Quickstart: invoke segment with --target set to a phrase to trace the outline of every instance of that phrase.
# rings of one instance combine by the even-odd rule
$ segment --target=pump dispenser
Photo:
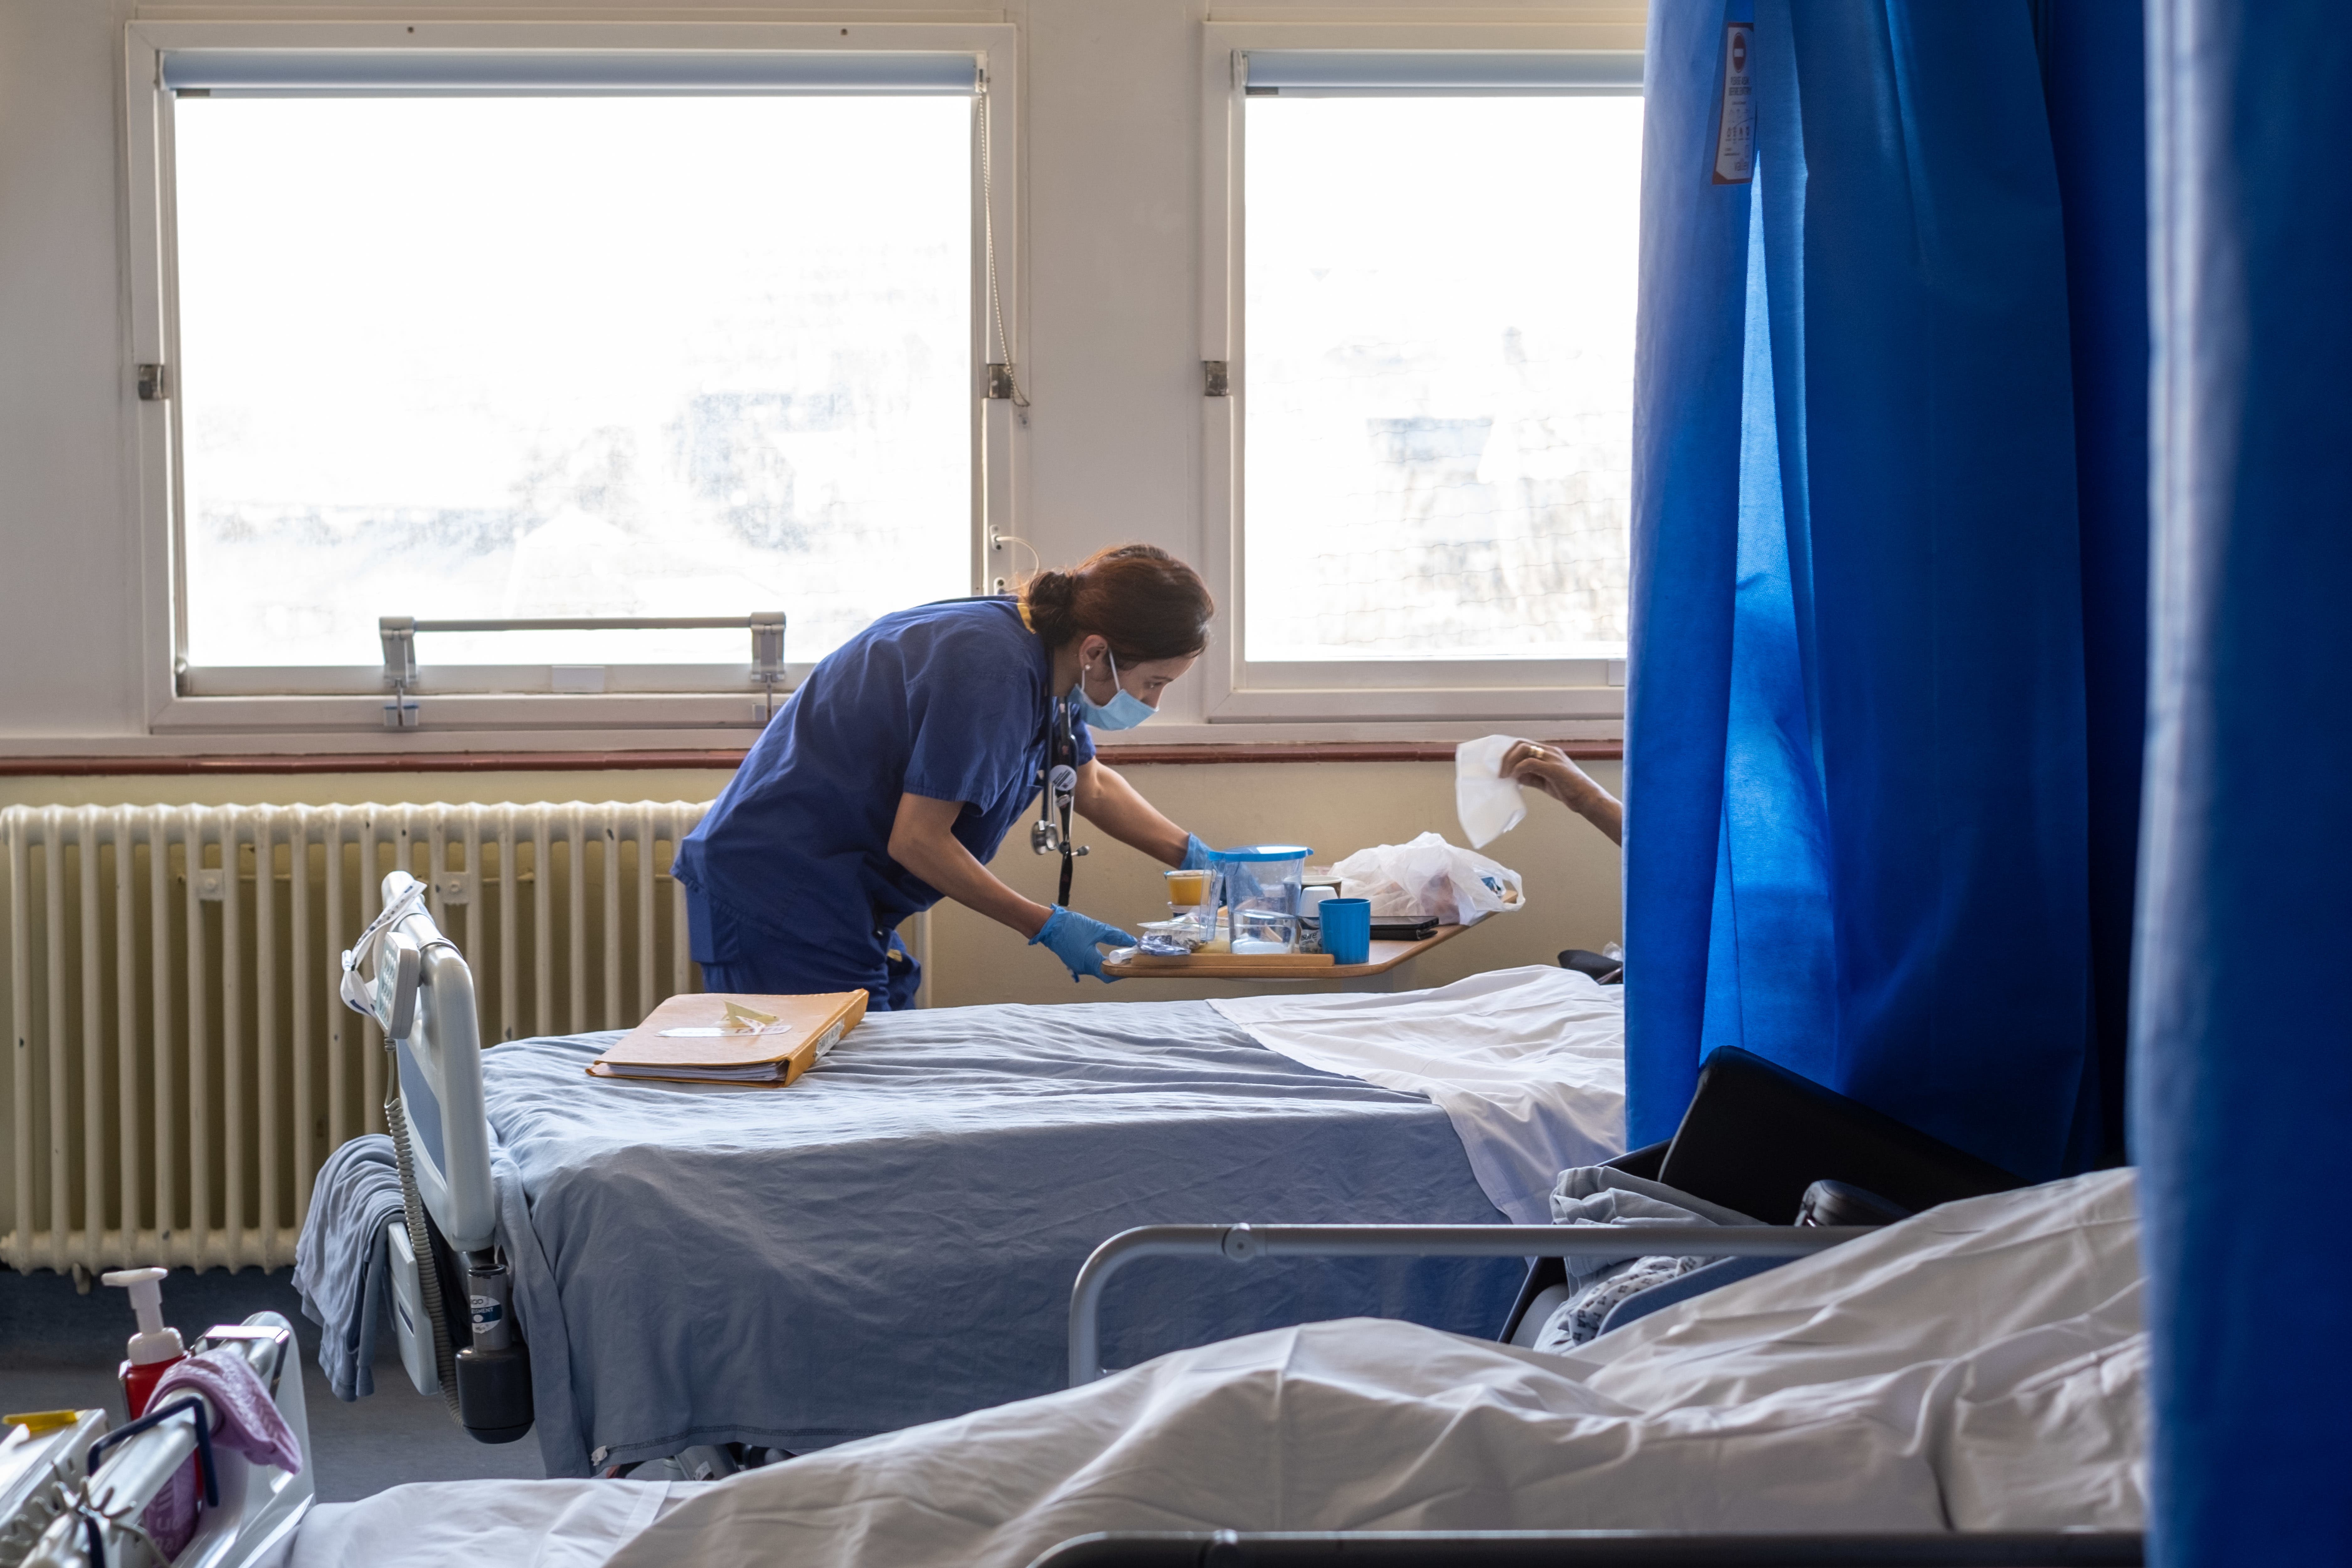
[[[152,1267],[107,1272],[101,1278],[105,1285],[127,1289],[140,1330],[128,1340],[127,1358],[119,1368],[130,1419],[136,1420],[143,1414],[155,1385],[170,1365],[186,1357],[181,1334],[162,1321],[160,1283],[169,1271]]]

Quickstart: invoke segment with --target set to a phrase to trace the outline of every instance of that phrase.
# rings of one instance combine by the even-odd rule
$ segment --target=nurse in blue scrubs
[[[687,890],[692,951],[710,991],[784,994],[866,989],[877,1008],[912,1006],[919,969],[894,934],[902,921],[947,897],[1004,924],[1058,958],[1074,976],[1104,978],[1100,947],[1134,945],[1129,934],[1065,906],[1038,904],[1013,890],[985,867],[1058,761],[1075,770],[1074,809],[1099,830],[1173,868],[1206,865],[1206,849],[1096,758],[1092,731],[1127,728],[1152,716],[1164,691],[1204,649],[1214,605],[1196,572],[1155,546],[1107,548],[1069,572],[1041,572],[1014,596],[941,602],[885,616],[822,661],[764,731],[718,802],[679,848],[675,871]]]

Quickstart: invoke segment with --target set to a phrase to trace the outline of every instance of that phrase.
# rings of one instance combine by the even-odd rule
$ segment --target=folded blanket
[[[307,1315],[323,1327],[318,1362],[337,1398],[352,1402],[373,1392],[372,1361],[390,1284],[387,1226],[404,1209],[392,1139],[383,1134],[365,1134],[346,1142],[330,1155],[315,1181],[310,1209],[299,1238],[292,1280]]]

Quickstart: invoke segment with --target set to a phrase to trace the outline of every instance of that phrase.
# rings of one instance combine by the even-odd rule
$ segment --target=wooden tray
[[[1227,952],[1169,956],[1138,953],[1120,964],[1105,963],[1106,971],[1136,975],[1244,975],[1309,978],[1326,976],[1339,967],[1328,953],[1234,954]]]
[[[1433,936],[1419,942],[1372,941],[1366,963],[1339,965],[1328,954],[1244,955],[1196,953],[1180,958],[1141,954],[1121,963],[1105,963],[1105,973],[1119,977],[1217,980],[1249,979],[1270,981],[1347,978],[1381,973],[1460,933],[1464,926],[1440,926]]]

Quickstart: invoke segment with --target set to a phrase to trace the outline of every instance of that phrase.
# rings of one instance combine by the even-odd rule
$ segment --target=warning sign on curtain
[[[1718,125],[1712,183],[1718,185],[1746,184],[1752,180],[1755,156],[1751,67],[1752,23],[1731,22],[1725,26]]]

